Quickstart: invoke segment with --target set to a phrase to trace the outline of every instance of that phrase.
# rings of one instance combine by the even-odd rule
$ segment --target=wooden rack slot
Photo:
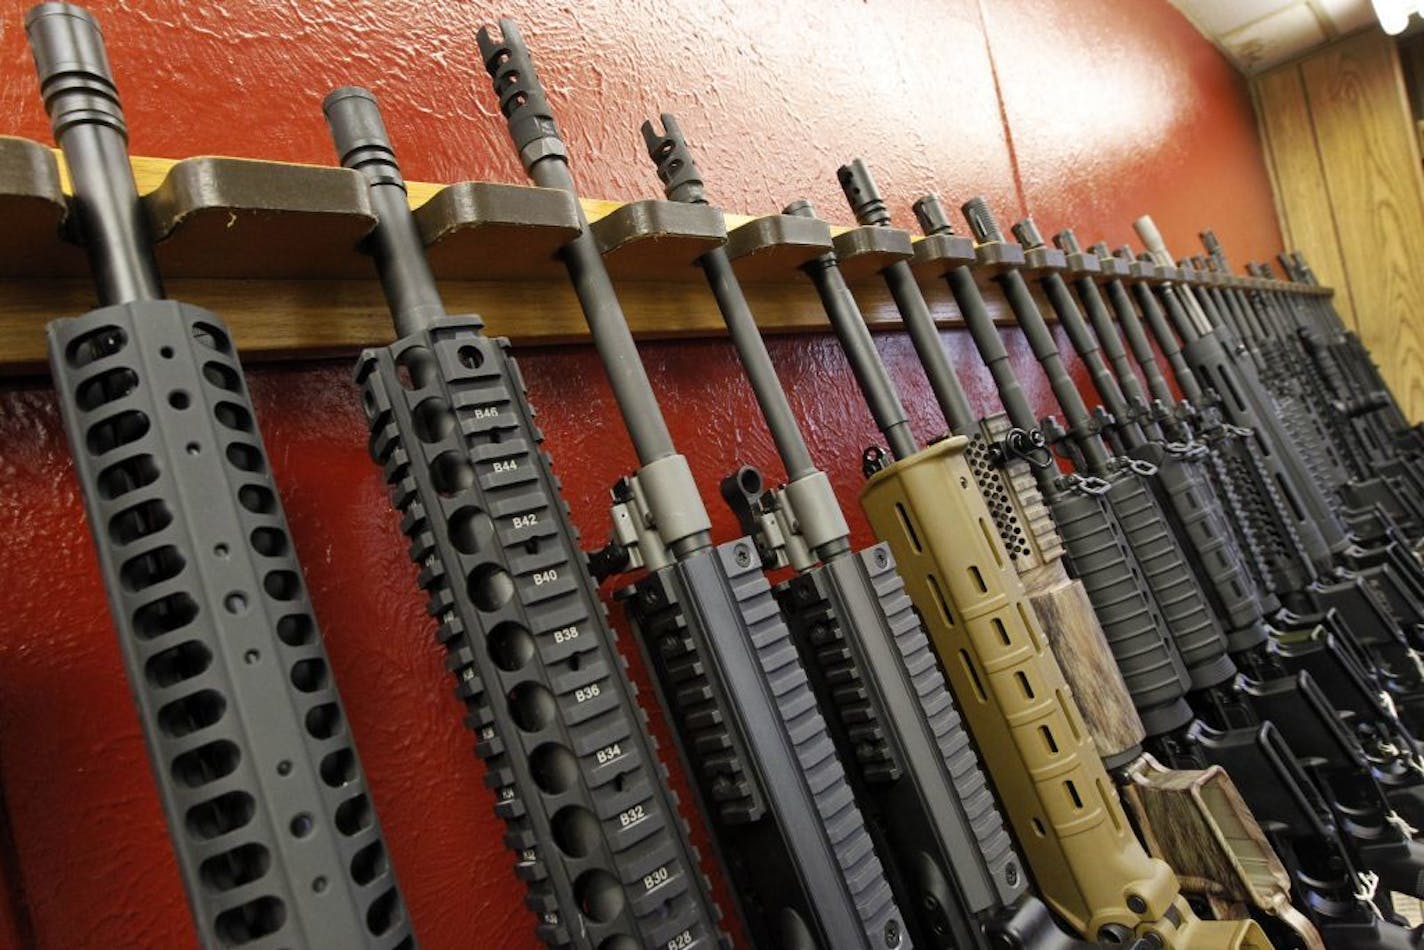
[[[962,325],[941,275],[976,256],[972,241],[954,235],[915,240],[904,230],[876,227],[837,228],[818,220],[776,214],[758,217],[727,214],[708,206],[652,200],[623,203],[575,198],[558,190],[485,182],[409,183],[408,197],[449,310],[483,314],[491,331],[520,343],[562,343],[587,340],[587,326],[556,254],[578,230],[581,209],[614,277],[634,334],[644,339],[720,336],[727,332],[695,260],[710,248],[725,246],[744,285],[752,311],[766,332],[829,332],[828,323],[800,266],[834,248],[868,322],[875,329],[898,329],[899,317],[878,273],[892,261],[911,260],[936,321],[943,327]],[[389,342],[393,331],[374,268],[360,246],[376,223],[360,173],[339,168],[217,157],[171,160],[139,157],[132,160],[167,290],[173,297],[216,311],[228,322],[247,361],[353,355],[361,347]],[[44,325],[54,317],[81,314],[96,305],[83,252],[66,238],[65,168],[56,152],[31,140],[0,136],[0,315],[0,376],[44,372]],[[1012,322],[998,293],[990,286],[985,298],[995,320]],[[986,287],[995,265],[981,250],[974,274]],[[1002,245],[992,253],[1018,255],[1017,245]]]

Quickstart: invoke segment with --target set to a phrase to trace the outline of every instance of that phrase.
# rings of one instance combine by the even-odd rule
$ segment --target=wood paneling
[[[1262,136],[1268,152],[1279,217],[1287,246],[1304,251],[1321,282],[1337,288],[1335,303],[1343,318],[1354,326],[1354,312],[1328,194],[1303,81],[1297,68],[1291,67],[1263,75],[1255,84],[1256,101],[1260,112]]]
[[[1257,99],[1288,242],[1303,248],[1324,280],[1336,285],[1341,306],[1353,310],[1353,322],[1412,419],[1424,416],[1424,267],[1424,179],[1394,42],[1376,31],[1367,31],[1265,76],[1256,82]],[[1339,268],[1339,279],[1329,269]]]

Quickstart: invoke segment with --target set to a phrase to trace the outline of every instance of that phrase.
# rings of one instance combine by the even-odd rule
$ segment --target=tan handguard
[[[1155,934],[1167,948],[1267,948],[1271,944],[1254,921],[1202,921],[1181,895],[1176,875],[1166,863],[1148,856],[1134,835],[1017,574],[1010,562],[964,455],[969,440],[956,436],[899,461],[872,476],[862,491],[862,504],[877,535],[889,544],[983,756],[1043,897],[1055,911],[1087,937]]]
[[[1020,460],[990,471],[980,464],[974,450],[984,440],[974,440],[967,453],[981,488],[987,478],[1003,495],[1018,544],[1017,556],[1011,556],[1089,731],[1104,759],[1111,763],[1131,753],[1137,753],[1126,765],[1126,784],[1120,791],[1152,854],[1171,863],[1183,890],[1206,899],[1219,919],[1243,919],[1254,911],[1275,916],[1310,948],[1322,947],[1319,931],[1290,902],[1290,877],[1227,773],[1217,765],[1205,770],[1172,770],[1138,749],[1146,734],[1083,585],[1066,574],[1061,543],[1028,464]],[[1008,425],[999,418],[986,420],[985,431],[992,437]],[[1000,537],[1004,539],[1004,521],[1000,517]]]
[[[1290,877],[1226,771],[1216,765],[1203,770],[1172,770],[1145,754],[1131,767],[1123,793],[1151,853],[1159,857],[1170,856],[1183,890],[1202,896],[1219,917],[1241,917],[1253,909],[1276,917],[1297,934],[1304,947],[1323,950],[1323,940],[1313,924],[1290,903]]]
[[[1139,752],[1146,732],[1111,652],[1085,587],[1065,571],[1062,541],[1028,463],[1020,459],[1003,465],[992,456],[989,446],[1002,440],[1010,427],[1007,417],[1000,414],[981,420],[981,435],[971,439],[963,452],[983,495],[995,526],[1077,702],[1087,728],[1103,760],[1117,764]]]

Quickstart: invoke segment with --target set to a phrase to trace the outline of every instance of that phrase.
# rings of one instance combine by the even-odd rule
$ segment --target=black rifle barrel
[[[1022,274],[1015,270],[1006,270],[994,278],[1003,291],[1017,322],[1049,380],[1050,386],[1071,430],[1078,435],[1075,440],[1090,471],[1099,472],[1106,466],[1109,456],[1100,436],[1093,431],[1091,414],[1063,362],[1055,341]],[[978,243],[1004,242],[1004,236],[983,197],[976,197],[963,204],[962,211]]]
[[[1038,420],[1010,362],[1009,357],[976,283],[972,270],[967,265],[954,269],[946,276],[964,321],[993,379],[1012,426],[1027,431],[1037,430]],[[952,225],[940,199],[934,195],[927,195],[914,202],[913,210],[925,235],[952,234]]]
[[[874,346],[874,342],[840,270],[835,254],[828,252],[802,266],[815,286],[824,308],[841,343],[877,427],[885,437],[892,455],[898,459],[913,455],[918,449],[902,403]],[[788,205],[782,212],[789,215],[814,218],[817,212],[808,200],[798,200]]]
[[[953,433],[967,435],[977,430],[977,418],[954,372],[924,297],[908,264],[898,260],[882,272],[940,408]],[[838,169],[838,178],[858,223],[864,226],[890,226],[890,217],[871,173],[862,160],[856,159]]]
[[[1167,406],[1172,405],[1176,400],[1156,361],[1156,357],[1132,298],[1120,277],[1114,277],[1105,284],[1110,305],[1121,326],[1124,339],[1142,373],[1152,398]],[[1090,248],[1090,252],[1104,261],[1122,259],[1114,258],[1105,242],[1099,241]]]
[[[731,337],[789,479],[794,480],[814,473],[816,469],[785,392],[776,376],[768,353],[724,248],[717,247],[704,254],[699,263],[709,278],[709,285],[723,315]]]
[[[1140,409],[1146,407],[1149,401],[1141,380],[1133,369],[1121,335],[1112,319],[1112,315],[1094,278],[1086,274],[1079,277],[1075,282],[1090,324],[1126,399]],[[1072,231],[1067,228],[1054,236],[1054,243],[1067,254],[1078,254],[1083,252]],[[1147,420],[1143,425],[1149,435],[1157,433],[1157,423]]]
[[[162,285],[141,209],[127,152],[127,127],[97,22],[85,9],[66,3],[44,3],[29,10],[24,21],[55,139],[63,153],[71,181],[75,208],[101,305],[162,299]]]
[[[581,209],[579,215],[583,230],[560,250],[637,456],[644,465],[675,454],[671,437],[594,238]],[[477,37],[485,67],[494,80],[500,106],[528,175],[540,186],[576,193],[564,146],[534,66],[515,24],[509,19],[499,19],[500,40],[494,39],[487,27],[480,30]]]
[[[324,100],[323,107],[342,166],[359,171],[367,178],[369,199],[381,225],[370,235],[371,248],[399,338],[419,331],[446,314],[409,206],[404,180],[398,166],[375,98],[369,91],[356,87],[341,87],[331,92]]]
[[[799,426],[724,248],[717,246],[702,255],[697,261],[708,277],[711,288],[789,479],[794,480],[817,472]],[[672,162],[663,161],[667,152],[686,148],[675,117],[665,113],[660,118],[665,133],[660,134],[651,122],[644,122],[640,130],[661,175],[666,174],[667,197],[671,200],[707,205],[704,187],[690,156],[680,156],[675,172]]]
[[[1088,370],[1094,385],[1108,411],[1115,417],[1120,431],[1131,448],[1146,440],[1140,426],[1132,417],[1126,394],[1108,367],[1103,347],[1090,327],[1061,274],[1050,272],[1041,276],[1040,283],[1073,347]],[[1024,218],[1013,226],[1012,230],[1021,245],[1026,249],[1044,247],[1045,243],[1032,218]],[[1091,294],[1085,298],[1085,306],[1094,300],[1098,308],[1102,310],[1102,300],[1096,294],[1096,287],[1090,284]]]
[[[1134,294],[1142,316],[1166,359],[1186,399],[1196,405],[1201,405],[1204,393],[1200,382],[1184,357],[1181,345],[1157,297],[1146,283],[1139,281],[1133,285]],[[1148,367],[1156,365],[1155,355],[1144,338],[1141,350],[1134,340],[1134,328],[1140,329],[1142,324],[1129,318],[1133,311],[1130,306],[1120,312],[1129,340],[1146,373]],[[1177,325],[1189,341],[1198,338],[1189,321]],[[1118,252],[1118,260],[1131,261],[1131,251],[1125,247]],[[1151,383],[1152,377],[1149,371],[1148,378]]]

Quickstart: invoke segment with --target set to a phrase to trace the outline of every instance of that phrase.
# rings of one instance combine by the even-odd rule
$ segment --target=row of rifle
[[[379,223],[368,241],[400,338],[361,355],[357,372],[374,457],[387,481],[542,940],[554,947],[693,949],[725,944],[721,918],[606,620],[596,581],[626,574],[619,593],[750,941],[776,948],[1417,947],[1421,938],[1392,913],[1391,891],[1424,898],[1424,775],[1418,739],[1424,726],[1424,575],[1413,548],[1424,534],[1424,442],[1325,296],[1232,277],[1213,237],[1206,257],[1175,265],[1149,220],[1138,222],[1148,254],[1082,248],[1067,230],[1048,246],[1029,219],[1007,240],[982,199],[963,206],[973,238],[957,235],[935,197],[914,205],[925,235],[882,271],[947,425],[921,446],[839,268],[837,255],[890,218],[867,168],[856,160],[839,177],[860,229],[835,240],[803,201],[784,216],[829,248],[802,268],[819,296],[887,448],[865,451],[862,508],[881,543],[856,552],[843,510],[801,433],[723,246],[698,258],[786,470],[778,488],[744,467],[720,485],[746,535],[718,544],[687,463],[674,447],[593,236],[586,227],[560,250],[640,463],[613,488],[611,542],[583,553],[506,341],[485,336],[479,317],[446,313],[425,258],[397,162],[372,95],[345,87],[324,104],[341,163],[364,176]],[[165,299],[127,158],[124,120],[95,20],[78,6],[48,2],[25,18],[46,107],[70,170],[77,235],[89,253],[101,308],[48,326],[52,371],[124,657],[199,936],[209,946],[407,948],[415,943],[307,597],[231,338],[215,314]],[[574,192],[568,156],[526,47],[510,21],[477,41],[518,155],[536,185]],[[1001,397],[1005,414],[979,419],[966,399],[907,258],[941,270]],[[1047,376],[1062,420],[1034,416],[974,277],[988,270]],[[668,200],[707,204],[704,182],[673,118],[642,131]],[[1037,282],[1103,403],[1088,409],[1032,291]],[[1314,282],[1303,259],[1282,258],[1294,281]]]

